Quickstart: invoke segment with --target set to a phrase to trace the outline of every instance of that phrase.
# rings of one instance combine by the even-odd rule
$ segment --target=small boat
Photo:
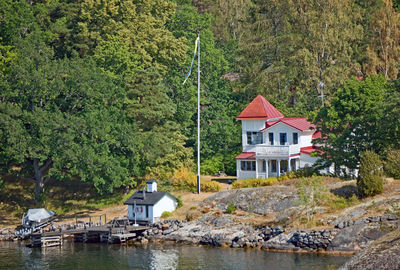
[[[39,208],[35,209],[29,209],[27,213],[23,215],[21,224],[14,233],[15,236],[21,239],[25,239],[29,237],[32,233],[36,232],[45,227],[52,224],[52,222],[56,220],[54,216],[54,212],[47,210],[43,208]]]

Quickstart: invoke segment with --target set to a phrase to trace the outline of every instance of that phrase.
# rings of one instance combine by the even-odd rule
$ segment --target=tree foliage
[[[328,163],[328,165],[333,163],[338,167],[343,165],[352,169],[358,168],[361,153],[369,149],[380,151],[384,149],[385,145],[381,144],[380,136],[381,130],[381,126],[384,108],[384,99],[387,88],[387,82],[383,76],[371,76],[362,81],[355,78],[350,79],[344,86],[336,91],[332,98],[330,106],[324,107],[319,111],[314,120],[317,124],[317,130],[321,132],[322,138],[315,141],[322,145],[323,152],[322,156]]]
[[[135,127],[124,111],[121,105],[125,95],[122,89],[116,85],[110,77],[95,66],[93,62],[76,58],[55,60],[52,50],[41,39],[40,32],[36,32],[17,43],[19,57],[5,78],[5,87],[1,93],[0,114],[0,139],[2,143],[0,158],[3,169],[12,170],[24,178],[35,182],[35,197],[38,202],[45,183],[52,178],[64,178],[78,175],[83,181],[92,182],[99,192],[111,191],[116,187],[132,183],[131,176],[135,175],[136,151],[138,144],[130,134],[135,131]],[[14,166],[21,167],[20,171],[13,170]]]
[[[359,176],[357,180],[357,186],[359,194],[363,197],[372,196],[381,193],[383,190],[383,168],[382,163],[378,155],[371,151],[366,151],[362,153],[360,164]]]
[[[396,149],[400,148],[400,88],[397,79],[399,56],[398,3],[390,0],[271,1],[247,0],[234,1],[224,0],[108,0],[104,1],[84,0],[33,1],[19,0],[0,0],[0,161],[2,168],[35,180],[39,194],[46,179],[66,179],[75,176],[94,185],[99,192],[109,192],[123,185],[129,185],[151,176],[166,179],[182,168],[191,168],[197,149],[197,60],[186,84],[181,84],[192,60],[194,42],[200,30],[201,68],[201,158],[207,173],[220,169],[235,174],[235,156],[241,149],[240,125],[235,119],[242,109],[260,92],[287,116],[314,116],[323,135],[325,161],[356,168],[362,152],[368,149],[381,153],[389,146]]]
[[[306,109],[314,109],[320,106],[322,97],[331,95],[337,87],[342,85],[352,72],[351,64],[353,51],[351,44],[356,42],[361,36],[362,29],[353,18],[358,16],[354,11],[354,4],[352,0],[340,1],[256,1],[256,8],[252,11],[247,30],[240,43],[242,64],[247,76],[248,87],[259,93],[264,94],[272,100],[284,100],[282,108],[286,107],[290,104],[295,107],[290,111],[295,112]]]
[[[398,63],[400,59],[400,53],[399,49],[400,39],[400,15],[394,8],[392,0],[382,0],[378,8],[372,13],[369,27],[371,32],[372,32],[369,46],[367,47],[366,54],[367,61],[364,65],[364,68],[367,74],[381,74],[390,79],[396,79],[399,72],[399,67]]]
[[[393,149],[389,148],[387,151],[386,158],[386,160],[384,164],[385,171],[388,175],[393,177],[396,179],[400,179],[400,149]]]

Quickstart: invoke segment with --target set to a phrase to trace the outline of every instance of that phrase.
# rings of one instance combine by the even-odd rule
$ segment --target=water
[[[0,269],[94,269],[98,270],[105,269],[153,269],[157,270],[170,269],[227,269],[231,270],[248,269],[276,269],[283,270],[290,269],[303,270],[336,269],[347,261],[349,257],[340,256],[309,254],[279,253],[250,249],[238,249],[166,244],[150,244],[146,246],[128,246],[96,244],[87,244],[67,242],[61,247],[52,247],[44,249],[33,249],[25,247],[22,243],[0,242]]]

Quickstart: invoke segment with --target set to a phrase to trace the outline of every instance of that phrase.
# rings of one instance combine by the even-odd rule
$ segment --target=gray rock
[[[400,269],[400,229],[397,229],[396,231],[389,233],[378,240],[363,250],[359,252],[343,266],[339,270],[373,270],[380,269],[395,270]]]
[[[213,194],[204,201],[209,203],[215,201],[217,207],[223,210],[231,203],[232,203],[241,210],[253,212],[257,214],[263,214],[275,212],[280,212],[293,206],[294,201],[298,200],[297,192],[296,188],[284,186],[276,186],[272,187],[250,188],[226,191]]]
[[[380,221],[380,217],[378,216],[372,216],[374,217],[369,217],[366,219],[370,222],[379,222]]]

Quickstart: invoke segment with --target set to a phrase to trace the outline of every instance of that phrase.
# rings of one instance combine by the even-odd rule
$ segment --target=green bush
[[[177,208],[179,208],[183,206],[183,203],[181,199],[179,198],[177,198]]]
[[[384,165],[384,166],[386,173],[396,179],[400,179],[400,149],[388,149],[387,154],[386,161]]]
[[[236,206],[232,203],[230,203],[227,207],[226,211],[228,214],[232,214],[236,209]]]
[[[172,214],[172,213],[168,211],[164,211],[161,216],[161,218],[167,218],[171,216]]]
[[[383,180],[382,163],[379,157],[376,153],[369,151],[365,151],[361,156],[359,176],[357,180],[357,186],[359,194],[363,197],[372,196],[381,193],[383,190]]]

